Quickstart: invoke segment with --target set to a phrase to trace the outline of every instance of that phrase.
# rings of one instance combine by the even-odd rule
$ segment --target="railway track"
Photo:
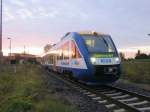
[[[62,81],[73,88],[78,90],[82,93],[86,95],[99,104],[103,104],[110,112],[150,112],[150,97],[145,96],[140,94],[135,93],[124,89],[109,85],[99,86],[90,86],[90,87],[75,81],[74,81],[62,76],[63,75],[58,75],[53,73],[49,73],[54,77]]]
[[[106,98],[106,100],[102,103],[107,104],[107,99],[108,99],[113,102],[110,104],[108,100],[108,105],[105,105],[109,108],[114,109],[117,107],[116,104],[120,106],[121,107],[123,108],[121,109],[114,110],[118,112],[122,111],[120,112],[124,111],[123,112],[127,111],[128,112],[128,111],[143,112],[150,112],[150,97],[145,96],[140,94],[135,93],[124,89],[109,85],[106,85],[100,88],[98,87],[94,88],[95,93],[98,94],[99,94]]]

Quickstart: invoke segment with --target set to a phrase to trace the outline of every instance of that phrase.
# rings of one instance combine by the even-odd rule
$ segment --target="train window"
[[[76,53],[75,45],[73,41],[71,41],[71,56],[72,58],[76,58],[76,54],[75,51]]]
[[[52,64],[56,63],[55,62],[55,55],[52,55]]]
[[[51,64],[53,64],[53,56],[51,54]]]
[[[71,42],[71,49],[72,53],[71,51],[72,56],[70,57],[75,58],[81,58],[81,56],[73,40]]]
[[[64,59],[69,59],[69,42],[68,42],[64,44],[63,47],[63,53]]]
[[[53,64],[53,55],[51,55],[50,65],[51,64]]]
[[[63,58],[63,46],[57,49],[57,60],[62,60]]]
[[[51,55],[47,56],[49,57],[48,62],[50,64],[52,64],[52,60]]]
[[[48,63],[50,64],[54,64],[55,61],[54,58],[55,55],[50,54],[48,57]]]
[[[61,58],[61,54],[60,50],[62,49],[58,48],[57,51],[57,60],[60,60]]]
[[[55,50],[57,51],[56,55],[56,59],[59,60],[59,53],[58,55],[59,49]]]
[[[60,58],[62,61],[63,57],[63,51],[61,47],[60,52]]]
[[[76,58],[81,58],[81,56],[77,48],[76,49]]]

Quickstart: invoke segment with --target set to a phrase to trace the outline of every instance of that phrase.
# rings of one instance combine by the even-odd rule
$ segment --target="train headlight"
[[[92,57],[90,59],[92,63],[95,63],[96,62],[96,58]]]
[[[116,57],[115,60],[118,64],[120,61],[119,57]]]

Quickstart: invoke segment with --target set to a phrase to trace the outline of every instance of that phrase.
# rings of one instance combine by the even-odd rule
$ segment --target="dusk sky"
[[[122,51],[131,53],[137,51],[137,49],[141,49],[144,52],[150,52],[150,36],[146,35],[150,32],[150,0],[56,0],[58,1],[50,0],[3,0],[3,48],[4,54],[8,53],[9,42],[6,37],[12,37],[12,52],[23,52],[24,44],[26,47],[26,51],[29,51],[29,53],[42,54],[43,48],[47,43],[54,43],[58,42],[63,35],[67,32],[74,31],[85,31],[89,30],[106,33],[110,34],[115,42],[118,49]]]

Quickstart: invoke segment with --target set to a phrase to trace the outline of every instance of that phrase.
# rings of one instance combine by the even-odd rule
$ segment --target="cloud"
[[[40,0],[28,0],[24,1],[20,0],[7,0],[9,1],[5,2],[5,7],[9,6],[11,10],[9,12],[6,12],[7,16],[7,21],[14,19],[18,19],[17,20],[21,18],[22,19],[34,20],[35,19],[45,19],[45,18],[49,19],[54,19],[59,20],[56,18],[61,18],[61,21],[66,21],[68,19],[73,19],[73,21],[84,20],[89,19],[88,14],[84,12],[84,11],[76,7],[80,4],[78,2],[75,4],[71,4],[75,2],[73,2],[67,1],[69,2],[63,1],[59,1],[61,2],[57,3],[54,1],[46,1],[44,2]],[[11,14],[10,12],[11,11]]]
[[[17,11],[18,16],[22,18],[23,19],[29,18],[33,18],[33,12],[27,9],[21,9]]]
[[[4,19],[3,19],[5,22],[15,19],[14,15],[11,13],[8,7],[4,7],[4,13],[3,11]]]
[[[11,0],[11,3],[18,6],[22,7],[26,5],[25,4],[23,1],[19,0]]]
[[[45,8],[41,7],[39,7],[36,9],[36,13],[38,13],[38,16],[41,17],[48,17],[53,18],[57,16],[58,12],[57,10],[49,10]]]
[[[39,3],[41,1],[39,0],[31,0],[32,3]]]

